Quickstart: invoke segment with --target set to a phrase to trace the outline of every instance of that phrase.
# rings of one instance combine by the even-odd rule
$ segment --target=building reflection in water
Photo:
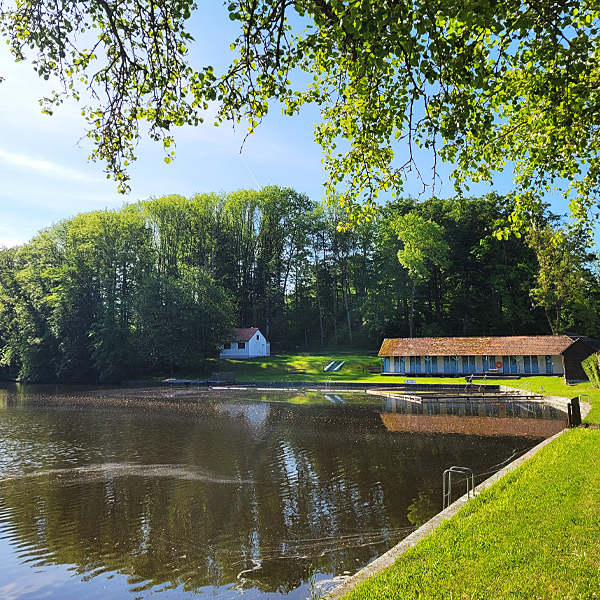
[[[387,397],[382,400],[381,418],[388,431],[399,432],[452,434],[459,434],[481,436],[506,436],[549,437],[567,427],[567,415],[550,405],[537,403],[503,402],[413,402],[398,398]]]

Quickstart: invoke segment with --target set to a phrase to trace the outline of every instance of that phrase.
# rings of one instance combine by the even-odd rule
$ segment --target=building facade
[[[581,336],[558,335],[552,336],[471,337],[439,338],[401,338],[385,339],[379,352],[381,360],[381,370],[382,374],[447,376],[477,374],[528,375],[552,375],[563,376],[570,381],[586,380],[580,361],[594,352],[592,345],[587,344]]]
[[[237,329],[233,329],[229,337],[230,339],[221,346],[220,354],[220,358],[235,359],[244,359],[270,355],[270,344],[258,328],[241,328]]]

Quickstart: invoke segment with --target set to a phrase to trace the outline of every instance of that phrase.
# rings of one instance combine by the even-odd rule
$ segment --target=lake
[[[0,597],[6,600],[56,598],[67,600],[140,598],[177,599],[208,595],[220,598],[309,598],[316,584],[332,587],[339,577],[348,576],[382,554],[441,509],[442,472],[453,464],[472,468],[479,483],[504,464],[566,426],[566,415],[551,409],[520,409],[499,405],[500,409],[441,409],[401,403],[357,393],[292,393],[268,391],[184,391],[0,384]],[[490,425],[502,419],[512,419],[513,427]],[[478,420],[474,430],[468,428],[469,418]]]

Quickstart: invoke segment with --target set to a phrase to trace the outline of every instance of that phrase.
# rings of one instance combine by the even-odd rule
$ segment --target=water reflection
[[[386,397],[382,402],[382,421],[388,430],[396,432],[431,433],[473,435],[486,437],[499,436],[550,437],[567,427],[567,415],[552,406],[535,403],[511,402],[413,402],[398,398]]]
[[[125,399],[103,391],[71,390],[68,395],[36,389],[34,394],[5,392],[0,418],[0,559],[0,596],[20,598],[48,596],[67,598],[110,597],[121,598],[131,593],[140,599],[159,592],[161,598],[177,598],[207,592],[222,598],[244,596],[307,598],[309,566],[317,569],[323,578],[355,572],[438,511],[442,472],[452,464],[468,465],[480,474],[532,446],[544,434],[531,437],[411,433],[387,425],[385,417],[415,417],[411,412],[382,413],[379,401],[341,393],[319,405],[296,405],[277,402],[212,400],[205,394],[185,403],[147,401],[139,392],[128,391]]]

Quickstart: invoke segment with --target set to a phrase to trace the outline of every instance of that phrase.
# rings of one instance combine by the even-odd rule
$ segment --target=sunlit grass
[[[398,559],[394,565],[362,584],[345,598],[349,600],[392,599],[396,600],[421,599],[441,600],[462,598],[493,599],[592,599],[600,596],[600,431],[575,429],[548,445],[532,459],[472,500],[455,516]]]

